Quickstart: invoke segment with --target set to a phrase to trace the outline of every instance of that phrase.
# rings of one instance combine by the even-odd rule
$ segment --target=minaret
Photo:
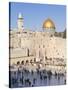
[[[18,23],[17,21],[18,26],[18,30],[21,31],[23,30],[23,19],[21,13],[19,13],[18,18]]]

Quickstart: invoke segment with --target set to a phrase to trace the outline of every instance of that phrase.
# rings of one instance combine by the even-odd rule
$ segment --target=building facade
[[[34,65],[29,67],[29,70],[33,69],[36,70],[36,68],[44,69],[49,70],[51,70],[54,74],[55,70],[57,72],[66,72],[66,38],[58,37],[57,38],[54,34],[56,29],[55,25],[51,19],[49,17],[48,19],[44,21],[42,28],[42,31],[35,31],[25,30],[24,27],[23,22],[23,18],[21,14],[20,13],[18,17],[17,26],[18,26],[16,30],[10,30],[10,48],[9,46],[10,50],[10,66],[17,65],[19,63],[21,66],[22,62],[24,62],[24,66],[28,61],[28,63],[32,63],[30,62],[34,63]],[[11,71],[11,68],[10,69]]]

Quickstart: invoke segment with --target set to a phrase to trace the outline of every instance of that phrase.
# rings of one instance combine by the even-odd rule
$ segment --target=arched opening
[[[27,61],[26,59],[26,63],[29,63],[28,59]]]
[[[21,64],[24,65],[24,61],[22,61]]]
[[[20,62],[18,60],[17,65],[20,65]]]

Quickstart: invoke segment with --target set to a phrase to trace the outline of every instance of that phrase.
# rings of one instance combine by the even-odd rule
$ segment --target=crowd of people
[[[58,73],[55,72],[54,76],[50,70],[49,71],[36,69],[36,71],[30,70],[32,71],[26,70],[28,69],[23,68],[23,70],[19,70],[19,67],[17,71],[10,71],[9,84],[10,82],[9,86],[10,84],[10,87],[28,87],[41,86],[46,86],[47,84],[47,79],[49,81],[49,85],[53,75],[57,81],[61,81],[60,80],[60,78],[63,77],[64,78],[65,77],[63,73],[62,74]],[[66,79],[64,79],[64,84],[66,84]],[[57,83],[59,86],[59,82]],[[42,83],[43,81],[43,85]],[[62,84],[62,83],[61,82],[61,84]]]

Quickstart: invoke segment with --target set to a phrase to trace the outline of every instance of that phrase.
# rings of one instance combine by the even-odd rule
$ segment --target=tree
[[[63,38],[66,38],[66,28],[65,31],[63,33]]]

